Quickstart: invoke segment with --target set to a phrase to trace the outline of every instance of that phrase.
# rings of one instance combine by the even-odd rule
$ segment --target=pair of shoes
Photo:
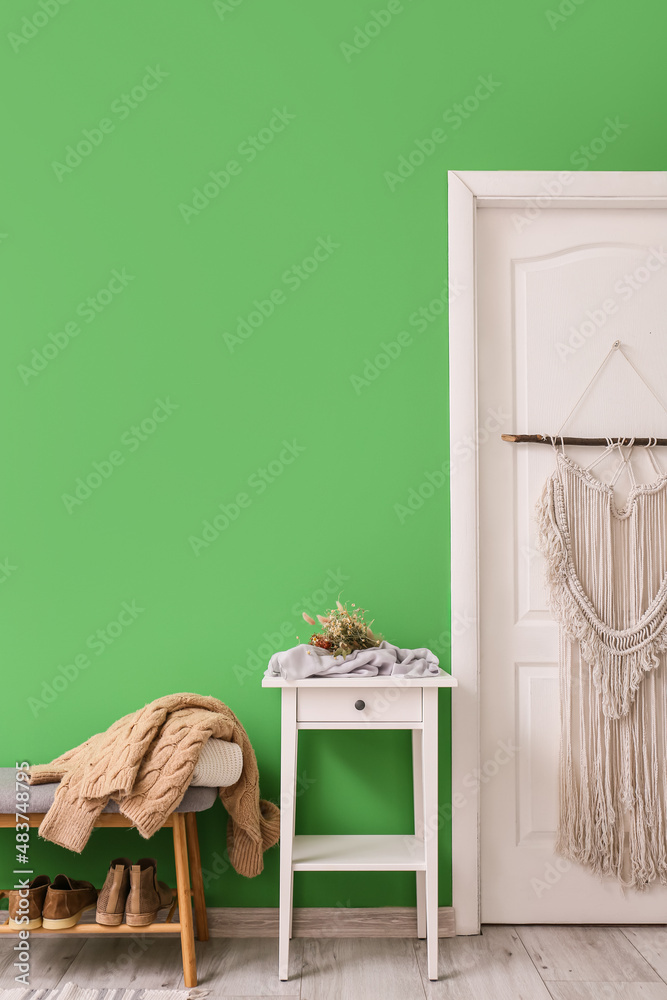
[[[170,906],[173,898],[171,889],[164,883],[158,881],[156,873],[157,864],[154,858],[142,858],[134,865],[128,858],[118,858],[112,861],[101,893],[89,882],[70,878],[60,873],[52,883],[48,875],[40,875],[31,880],[26,889],[9,891],[9,917],[8,926],[15,930],[29,930],[41,927],[52,930],[61,930],[77,925],[84,911],[96,907],[96,923],[112,926],[120,925],[125,915],[127,925],[143,927],[154,922],[160,909]]]
[[[157,880],[156,870],[157,864],[154,858],[142,858],[134,865],[129,859],[120,857],[112,861],[102,890],[97,903],[96,918],[97,923],[109,926],[121,925],[125,914],[125,922],[132,926],[147,926],[155,921],[159,910],[171,905],[173,897],[171,889],[164,883]]]
[[[9,927],[16,930],[28,930],[42,927],[52,930],[63,930],[78,923],[84,911],[96,906],[98,892],[90,882],[72,879],[62,874],[58,874],[52,883],[48,875],[40,875],[31,880],[26,890],[12,890],[9,894]]]

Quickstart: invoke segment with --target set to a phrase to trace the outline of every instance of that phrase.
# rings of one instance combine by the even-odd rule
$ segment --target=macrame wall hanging
[[[614,352],[619,351],[667,413],[666,408],[616,341],[555,437],[506,435],[506,439],[533,440],[554,445],[557,466],[547,481],[537,507],[538,539],[546,560],[548,590],[552,612],[559,625],[560,693],[561,697],[560,804],[556,851],[600,875],[611,876],[627,887],[643,888],[656,880],[667,884],[667,539],[667,476],[659,470],[651,447],[667,443],[666,439],[586,439],[562,437],[563,429]],[[650,484],[636,484],[631,463],[632,449],[645,446],[656,477]],[[566,443],[605,445],[602,454],[587,467],[579,466],[564,453]],[[595,465],[616,451],[620,463],[611,483],[602,482],[591,473]],[[623,470],[629,474],[632,487],[623,508],[616,507],[614,485]]]

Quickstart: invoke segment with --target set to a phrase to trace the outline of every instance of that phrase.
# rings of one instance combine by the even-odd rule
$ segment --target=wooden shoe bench
[[[217,796],[217,789],[191,786],[177,809],[167,819],[163,826],[172,828],[176,876],[174,900],[165,920],[141,927],[127,925],[107,926],[95,923],[80,923],[64,930],[54,931],[41,928],[28,932],[34,934],[68,934],[88,936],[135,934],[179,934],[181,939],[184,985],[189,988],[197,985],[193,902],[197,941],[208,941],[208,925],[197,828],[196,813],[210,807]],[[8,793],[14,801],[14,768],[0,768],[0,828],[16,828],[16,813],[8,811]],[[106,810],[100,814],[95,823],[95,828],[130,828],[133,824],[118,812],[116,804],[110,803]],[[44,800],[47,789],[51,791],[51,800],[58,785],[30,785],[31,798]],[[32,828],[39,827],[46,812],[32,812],[31,807],[24,820]],[[0,934],[16,935],[18,931],[7,926],[6,922],[0,926]],[[179,921],[172,920],[176,906],[178,905]],[[0,897],[8,895],[9,890],[2,890]]]

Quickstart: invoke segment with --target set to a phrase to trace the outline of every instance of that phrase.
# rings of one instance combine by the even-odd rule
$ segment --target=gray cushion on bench
[[[191,785],[187,790],[180,804],[174,811],[179,812],[197,812],[206,810],[212,806],[218,794],[217,789],[208,787],[196,786]],[[0,814],[15,814],[16,796],[15,786],[16,772],[14,768],[0,768]],[[31,813],[46,813],[53,802],[58,783],[50,783],[28,786],[29,795],[28,810]],[[107,813],[119,813],[118,804],[110,801],[103,811]]]

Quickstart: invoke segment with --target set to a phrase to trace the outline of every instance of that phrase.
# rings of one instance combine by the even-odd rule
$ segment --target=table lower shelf
[[[296,835],[293,842],[292,866],[294,871],[417,871],[426,870],[424,842],[413,835]]]

